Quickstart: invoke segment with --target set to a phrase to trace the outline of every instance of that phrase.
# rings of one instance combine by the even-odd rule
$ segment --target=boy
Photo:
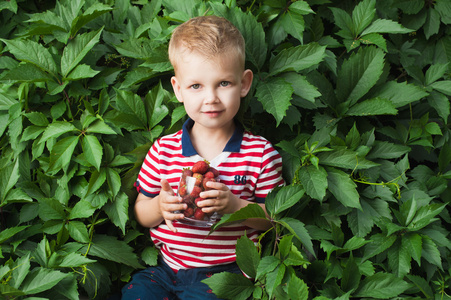
[[[200,281],[216,273],[225,271],[241,273],[235,261],[235,247],[238,238],[245,234],[253,241],[257,241],[259,230],[266,230],[272,225],[266,220],[249,219],[241,223],[222,227],[207,237],[210,229],[187,225],[177,221],[185,215],[173,212],[187,207],[175,193],[183,168],[192,167],[195,161],[206,160],[220,172],[219,182],[208,182],[210,190],[200,193],[203,200],[197,204],[206,213],[217,212],[221,214],[232,213],[255,201],[264,208],[264,198],[275,187],[283,184],[281,173],[282,162],[279,154],[266,139],[244,131],[233,119],[239,110],[241,98],[246,96],[251,87],[253,76],[252,71],[244,68],[245,56],[244,39],[239,31],[228,20],[214,16],[205,16],[191,19],[175,29],[169,44],[169,58],[174,68],[175,74],[171,81],[177,99],[183,103],[189,118],[179,132],[162,137],[153,144],[146,157],[137,180],[139,194],[135,204],[135,212],[138,222],[145,227],[149,227],[153,242],[160,251],[161,258],[158,266],[149,268],[134,275],[133,280],[123,288],[123,299],[217,299],[208,286]]]

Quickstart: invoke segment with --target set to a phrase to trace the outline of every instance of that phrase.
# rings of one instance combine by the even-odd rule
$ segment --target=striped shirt
[[[220,171],[219,180],[228,186],[232,193],[242,199],[253,202],[263,203],[266,196],[273,188],[284,183],[281,175],[282,165],[281,156],[265,138],[244,131],[238,126],[221,154],[210,161],[210,165]],[[174,221],[173,225],[177,229],[177,233],[172,232],[164,222],[150,230],[151,237],[155,245],[159,249],[163,259],[173,270],[200,267],[206,267],[234,262],[236,258],[235,249],[238,238],[246,234],[252,241],[257,242],[259,231],[240,224],[225,226],[218,229],[208,236],[209,228],[205,228],[193,226]],[[158,195],[161,188],[160,179],[167,179],[175,194],[183,168],[191,168],[195,162],[204,159],[198,155],[191,142],[188,131],[195,124],[190,118],[184,125],[182,130],[158,139],[151,147],[144,161],[137,180],[137,190],[150,198]]]

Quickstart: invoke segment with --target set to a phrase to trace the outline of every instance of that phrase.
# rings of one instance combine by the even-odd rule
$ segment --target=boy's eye
[[[199,89],[200,87],[200,85],[198,84],[195,84],[191,85],[191,88],[194,89]]]
[[[220,84],[221,87],[226,87],[230,85],[230,82],[226,81],[222,81]]]

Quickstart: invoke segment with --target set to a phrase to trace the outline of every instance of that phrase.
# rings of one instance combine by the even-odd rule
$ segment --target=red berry
[[[192,177],[194,177],[196,180],[195,185],[197,186],[201,186],[203,179],[203,175],[199,173],[194,173]]]
[[[202,192],[202,189],[198,186],[194,186],[192,192],[191,190],[190,196],[194,199],[198,198],[200,193]]]
[[[196,208],[195,212],[194,213],[194,218],[197,220],[204,220],[205,214],[202,210],[201,208]]]
[[[179,195],[183,197],[184,196],[187,194],[186,185],[185,183],[185,185],[181,185],[179,188]]]
[[[194,164],[192,168],[193,173],[198,173],[205,174],[207,171],[209,167],[209,162],[205,161],[199,161]]]
[[[194,202],[196,206],[198,206],[198,202],[201,201],[205,200],[204,199],[204,198],[199,197],[195,199]]]
[[[193,197],[190,195],[185,195],[182,199],[182,203],[185,203],[189,205],[193,204],[193,199],[194,201],[195,197]]]
[[[214,178],[215,177],[213,172],[209,171],[208,171],[204,174],[204,178]]]
[[[188,218],[192,217],[194,214],[194,209],[192,207],[188,207],[184,212],[184,216]]]
[[[192,176],[193,172],[193,171],[188,168],[184,168],[182,171],[182,177],[191,176]]]
[[[213,167],[209,167],[207,170],[207,172],[212,172],[214,176],[213,177],[213,178],[217,178],[219,175],[219,171]]]

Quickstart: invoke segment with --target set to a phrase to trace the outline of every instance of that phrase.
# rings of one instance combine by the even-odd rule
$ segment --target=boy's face
[[[250,70],[243,71],[238,59],[231,55],[225,57],[209,59],[195,52],[190,52],[186,50],[178,61],[176,74],[171,80],[173,88],[178,100],[184,104],[186,112],[195,122],[195,126],[201,126],[210,129],[227,129],[234,125],[233,119],[240,107],[241,97],[246,96],[251,86],[253,76]]]

